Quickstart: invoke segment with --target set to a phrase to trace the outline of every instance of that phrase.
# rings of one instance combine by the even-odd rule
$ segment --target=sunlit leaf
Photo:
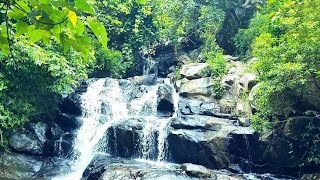
[[[74,27],[76,26],[77,22],[77,17],[76,13],[70,10],[67,15],[70,21]]]

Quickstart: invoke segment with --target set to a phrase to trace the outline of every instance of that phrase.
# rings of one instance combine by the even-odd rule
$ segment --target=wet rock
[[[170,156],[173,161],[179,163],[192,163],[202,165],[206,167],[215,169],[226,168],[232,163],[237,163],[245,159],[251,159],[248,157],[256,157],[255,153],[250,150],[248,152],[248,141],[251,149],[256,149],[259,144],[258,141],[259,135],[250,128],[235,126],[230,120],[206,116],[193,115],[191,116],[183,116],[179,119],[172,119],[171,125],[174,129],[169,132],[168,139]]]
[[[118,124],[111,127],[107,130],[108,139],[107,146],[110,148],[111,154],[121,157],[137,157],[139,152],[138,153],[140,139],[140,135],[143,128],[144,120],[143,118],[131,118],[127,119],[124,119]]]
[[[170,165],[170,167],[166,167],[160,168],[153,165],[133,160],[129,160],[114,158],[109,157],[105,155],[97,155],[91,162],[84,172],[81,180],[97,180],[95,179],[107,180],[111,179],[118,180],[131,180],[135,179],[154,180],[190,180],[194,178],[189,177],[180,170],[178,166],[174,165]]]
[[[81,95],[77,93],[72,93],[72,94],[62,100],[62,102],[58,105],[61,112],[74,115],[80,115],[82,114],[81,105],[81,99],[80,97]]]
[[[190,80],[192,79],[196,79],[209,76],[209,68],[208,64],[204,63],[201,63],[197,64],[191,64],[183,65],[180,71],[180,75]]]
[[[56,118],[55,117],[54,122],[58,124],[60,128],[66,132],[68,132],[73,131],[79,128],[81,128],[80,127],[82,123],[80,117],[75,116],[66,114],[58,114]]]
[[[173,91],[174,91],[172,87],[166,84],[160,84],[157,91],[157,109],[158,115],[166,117],[171,116],[174,111],[173,98]]]
[[[263,148],[263,152],[262,157],[264,161],[269,163],[272,164],[273,168],[272,169],[277,171],[281,171],[281,168],[287,167],[297,167],[298,163],[298,162],[294,155],[289,153],[292,150],[290,141],[284,138],[279,135],[274,134],[270,134],[272,135],[268,137],[267,146]]]
[[[29,154],[33,154],[40,155],[43,153],[43,144],[38,138],[33,135],[29,133],[18,132],[11,136],[9,142],[9,143],[11,147],[12,148],[16,151],[25,153]]]
[[[35,123],[29,123],[26,125],[27,127],[26,129],[33,134],[34,134],[38,141],[42,144],[46,141],[46,134],[48,127],[48,125],[44,122],[39,122]]]
[[[315,174],[317,173],[313,174],[307,174],[303,175],[301,179],[304,180],[319,180],[320,178],[320,174],[319,173]]]
[[[33,179],[33,177],[41,168],[43,163],[41,158],[34,156],[28,156],[20,154],[14,153],[4,153],[2,154],[1,155],[1,164],[0,179]]]
[[[182,170],[186,172],[187,175],[198,178],[209,178],[216,179],[216,174],[212,172],[208,169],[203,166],[199,165],[197,165],[189,163],[184,163],[186,164],[182,164]]]

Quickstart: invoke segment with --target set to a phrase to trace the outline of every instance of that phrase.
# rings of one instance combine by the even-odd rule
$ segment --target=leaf
[[[16,24],[16,30],[15,35],[16,37],[21,35],[27,32],[28,32],[28,26],[30,26],[26,23],[21,21],[18,21]]]
[[[76,8],[81,11],[87,12],[88,13],[93,14],[95,13],[93,8],[92,5],[91,5],[85,0],[75,0],[75,8]]]
[[[70,10],[69,10],[67,15],[70,21],[74,27],[76,27],[77,21],[77,17],[76,13]]]
[[[78,35],[82,35],[84,32],[85,28],[84,24],[80,21],[78,21],[76,27],[76,32]]]
[[[30,38],[30,42],[33,43],[37,42],[38,41],[42,38],[42,30],[33,30],[28,33],[28,34]]]
[[[3,55],[8,56],[9,54],[9,45],[6,37],[4,37],[0,35],[0,45],[1,53],[2,51]]]
[[[144,5],[147,3],[147,0],[136,0],[137,2],[138,3]]]
[[[95,22],[90,22],[89,25],[90,28],[98,40],[104,48],[107,48],[107,41],[108,43],[107,33],[105,28],[102,23],[97,22],[93,21]]]

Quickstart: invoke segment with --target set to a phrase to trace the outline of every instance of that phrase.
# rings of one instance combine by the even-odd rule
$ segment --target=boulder
[[[142,118],[128,118],[130,119],[125,119],[121,120],[121,122],[115,125],[110,127],[107,131],[108,138],[107,146],[110,150],[111,154],[116,156],[128,158],[129,157],[139,157],[139,151],[138,153],[139,148],[140,136],[141,132],[143,129],[145,120]]]
[[[263,149],[262,159],[273,166],[271,169],[277,173],[281,172],[283,168],[293,168],[298,166],[298,161],[294,154],[292,154],[288,153],[292,150],[290,141],[284,138],[279,135],[273,134],[271,134],[271,135],[268,139],[265,146],[263,146],[262,151]]]
[[[204,63],[201,63],[197,64],[191,64],[183,65],[180,71],[180,75],[190,80],[195,79],[196,79],[209,76],[209,68],[208,64]]]
[[[136,84],[137,85],[146,85],[150,86],[151,85],[155,85],[157,81],[157,77],[154,75],[146,75],[142,76],[135,76],[131,78],[128,78],[128,80]]]
[[[188,54],[183,54],[179,55],[176,59],[177,62],[181,64],[187,64],[191,62],[192,62],[192,60]]]
[[[163,116],[171,116],[174,111],[173,97],[173,93],[174,89],[169,85],[165,84],[160,84],[157,91],[157,111],[158,115]]]
[[[216,176],[217,175],[205,167],[200,165],[190,164],[192,163],[184,163],[186,164],[182,164],[181,169],[186,172],[187,175],[198,178],[209,178],[216,179]],[[213,178],[214,176],[215,178]]]
[[[82,125],[82,121],[80,117],[78,116],[71,115],[60,113],[62,114],[58,114],[54,120],[54,121],[60,128],[66,132],[74,131],[74,130],[78,129]]]
[[[81,99],[81,94],[77,93],[72,93],[72,94],[63,99],[58,105],[59,109],[62,113],[65,113],[73,115],[80,115],[82,114]]]
[[[104,155],[96,155],[84,172],[81,180],[97,180],[95,179],[108,180],[112,179],[117,180],[131,180],[135,179],[154,180],[191,180],[194,178],[189,177],[180,170],[178,166],[168,164],[169,167],[161,167],[134,160],[130,160],[114,158]]]
[[[11,148],[12,148],[16,151],[24,153],[31,154],[39,155],[43,154],[43,148],[44,144],[38,138],[32,134],[27,132],[16,132],[10,137],[9,142]]]
[[[173,161],[179,163],[192,163],[202,165],[206,167],[215,169],[228,168],[231,163],[235,164],[247,159],[251,163],[249,159],[254,161],[257,156],[253,149],[259,148],[259,142],[258,144],[259,137],[257,133],[248,127],[235,126],[232,121],[215,117],[194,115],[190,116],[183,116],[179,119],[173,119],[171,123],[172,130],[168,133],[168,143],[170,156]],[[249,164],[244,164],[240,166],[245,166]]]
[[[35,136],[40,143],[42,144],[47,140],[46,135],[46,133],[48,129],[49,128],[47,123],[43,122],[39,122],[35,123],[31,122],[32,123],[27,123],[26,125],[26,129],[34,135],[35,135]]]
[[[2,180],[9,179],[16,179],[14,180],[21,179],[33,179],[35,174],[42,168],[43,162],[39,157],[35,156],[28,156],[16,153],[2,153],[1,156],[1,166],[2,170],[0,172],[0,179],[4,179]]]
[[[303,116],[295,116],[297,117],[292,117],[287,119],[283,129],[284,137],[289,140],[292,141],[301,141],[305,133],[306,134],[308,131],[308,127],[309,123],[311,123],[315,125],[317,127],[319,127],[320,124],[319,119],[313,118],[315,117]],[[320,134],[320,129],[319,132]]]
[[[239,84],[240,82],[240,84],[246,91],[250,91],[257,83],[257,78],[255,74],[251,73],[245,73],[241,78]]]
[[[211,96],[212,92],[213,80],[209,77],[205,78],[196,79],[192,80],[184,79],[181,81],[181,85],[179,89],[180,95],[186,97],[197,97],[201,98],[205,97],[209,98]]]
[[[228,118],[233,119],[233,117],[229,114],[223,113],[221,110],[221,108],[217,102],[205,102],[197,100],[191,99],[180,99],[178,106],[181,113],[181,114],[186,115],[202,115],[219,117],[224,118]]]

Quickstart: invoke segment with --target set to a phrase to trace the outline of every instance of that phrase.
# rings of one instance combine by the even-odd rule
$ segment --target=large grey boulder
[[[205,63],[193,64],[194,63],[190,64],[183,65],[180,71],[180,75],[190,80],[192,79],[196,79],[209,76],[209,68],[208,64]]]
[[[184,79],[176,83],[181,83],[178,89],[181,95],[185,97],[192,97],[207,98],[207,99],[211,96],[212,92],[213,81],[211,78],[207,77],[208,78],[204,78],[196,79],[192,80]]]
[[[20,152],[32,154],[41,155],[43,152],[43,144],[38,138],[33,135],[29,133],[17,132],[9,139],[9,143],[12,148],[17,151]]]

